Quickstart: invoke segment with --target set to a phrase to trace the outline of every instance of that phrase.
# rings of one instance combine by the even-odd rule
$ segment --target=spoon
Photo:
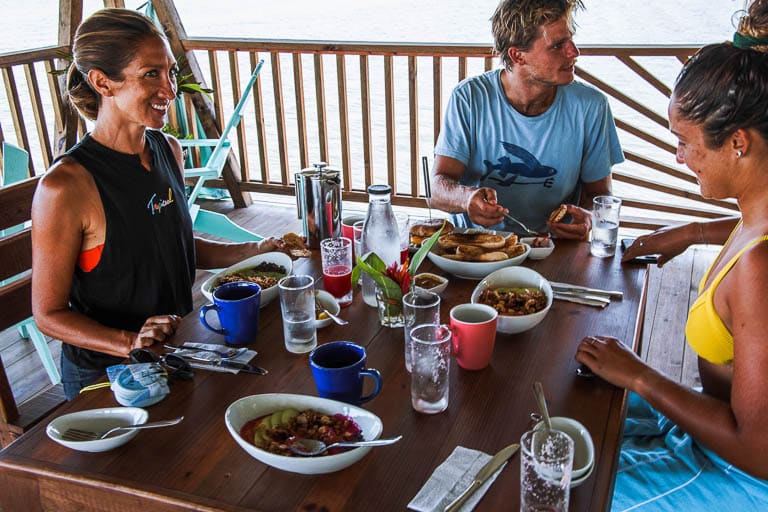
[[[339,325],[347,325],[349,322],[335,315],[326,309],[320,301],[316,294],[315,296],[315,307],[317,311],[321,311],[327,314],[333,321]]]
[[[546,403],[544,395],[543,387],[540,381],[535,381],[533,388],[534,394],[536,398],[540,412],[543,418],[546,432],[547,431],[551,430],[551,422],[550,417]]]
[[[311,439],[295,439],[289,446],[292,452],[298,455],[310,457],[319,455],[332,448],[341,447],[382,446],[392,444],[399,441],[402,437],[402,435],[393,438],[379,439],[367,441],[339,442],[326,445],[323,441]]]

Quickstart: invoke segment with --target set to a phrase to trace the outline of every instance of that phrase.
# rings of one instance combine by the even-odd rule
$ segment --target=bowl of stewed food
[[[481,280],[475,288],[471,296],[471,302],[489,305],[498,311],[497,331],[502,333],[513,334],[526,331],[538,325],[548,313],[553,301],[553,293],[549,281],[537,272],[528,268],[518,266],[503,268],[493,272]]]
[[[380,438],[383,428],[382,423],[378,416],[362,408],[342,402],[308,395],[284,394],[258,394],[244,397],[232,403],[225,412],[225,422],[229,432],[238,445],[250,455],[264,464],[289,472],[304,474],[317,474],[330,473],[346,468],[363,458],[370,450],[369,446],[350,448],[334,448],[319,456],[306,457],[295,454],[289,446],[294,442],[304,439],[315,439],[329,445],[339,441],[353,441],[374,440]]]
[[[292,273],[292,260],[290,256],[281,252],[270,252],[253,256],[216,273],[205,281],[201,287],[202,294],[211,302],[214,290],[219,286],[228,282],[239,281],[246,281],[258,283],[261,288],[260,306],[264,307],[278,296],[277,282],[282,278]]]

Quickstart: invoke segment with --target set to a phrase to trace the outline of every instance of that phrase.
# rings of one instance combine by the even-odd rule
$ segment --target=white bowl
[[[480,279],[499,269],[518,265],[524,261],[530,251],[530,246],[525,245],[525,252],[517,256],[503,260],[491,262],[471,262],[454,260],[438,255],[433,252],[429,252],[427,256],[437,267],[444,271],[461,278],[470,279]]]
[[[316,290],[315,292],[319,302],[331,313],[335,315],[339,314],[341,309],[335,297],[327,291],[321,290]],[[320,320],[316,318],[315,323],[316,328],[322,328],[330,325],[333,321],[330,317]]]
[[[436,294],[441,294],[447,287],[449,281],[445,277],[441,276],[431,273],[420,273],[413,277],[417,279],[420,277],[427,277],[440,283],[430,288],[421,288]]]
[[[488,275],[476,286],[471,296],[471,303],[479,303],[480,294],[487,288],[512,287],[533,287],[541,289],[547,297],[547,303],[544,309],[532,314],[517,316],[498,314],[497,331],[504,333],[511,334],[523,332],[536,326],[544,319],[551,307],[553,300],[553,293],[549,281],[535,271],[525,267],[518,266],[500,269]]]
[[[47,425],[46,432],[49,438],[62,445],[75,450],[90,452],[101,452],[113,449],[126,443],[138,434],[138,430],[128,431],[121,434],[111,436],[105,439],[89,441],[68,441],[61,438],[67,429],[72,428],[95,432],[104,432],[114,427],[138,425],[146,422],[148,418],[148,413],[145,409],[134,407],[114,407],[88,410],[67,414],[54,419]]]
[[[557,417],[551,417],[552,428],[562,432],[569,436],[574,442],[574,455],[572,475],[572,484],[578,485],[582,482],[575,482],[583,477],[586,478],[591,473],[594,463],[594,446],[593,441],[589,432],[584,425],[572,418],[555,416]],[[537,430],[543,427],[543,421],[538,423],[534,428]]]
[[[293,457],[274,454],[258,448],[249,441],[241,437],[240,431],[244,424],[251,420],[282,409],[293,408],[301,411],[308,409],[330,414],[342,414],[351,418],[361,427],[364,440],[373,440],[380,437],[383,429],[381,420],[374,414],[364,409],[342,402],[306,395],[282,394],[263,394],[244,397],[231,404],[225,413],[225,423],[234,440],[251,456],[267,465],[286,471],[303,474],[320,474],[334,472],[345,468],[357,462],[369,452],[370,447],[360,447],[338,454],[319,457]]]
[[[543,259],[550,255],[554,251],[555,246],[552,239],[548,238],[548,245],[545,247],[534,247],[533,242],[535,238],[533,237],[527,237],[522,239],[521,237],[520,242],[529,245],[531,248],[528,258],[532,260],[538,260]]]
[[[292,274],[292,259],[287,255],[280,252],[271,252],[253,256],[229,267],[213,275],[204,282],[201,287],[201,291],[208,301],[212,301],[212,294],[214,286],[218,279],[224,276],[238,272],[250,267],[255,267],[264,262],[268,262],[283,266],[286,270],[286,275]],[[278,288],[276,283],[274,286],[261,290],[260,307],[264,307],[278,296]]]

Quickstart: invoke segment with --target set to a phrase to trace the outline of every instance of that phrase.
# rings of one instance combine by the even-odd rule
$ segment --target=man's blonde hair
[[[509,47],[516,47],[525,50],[529,50],[538,35],[540,26],[556,21],[564,17],[573,25],[572,15],[575,10],[584,8],[582,0],[502,0],[491,18],[494,41],[494,50],[499,56],[505,68],[510,69],[513,65],[508,53]]]

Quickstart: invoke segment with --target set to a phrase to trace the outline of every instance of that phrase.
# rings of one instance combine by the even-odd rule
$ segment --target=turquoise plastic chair
[[[202,167],[184,169],[185,178],[197,178],[196,182],[189,193],[188,204],[194,223],[194,230],[239,242],[254,241],[261,241],[262,237],[236,224],[223,214],[202,209],[195,204],[206,181],[220,177],[232,146],[229,137],[231,132],[240,122],[243,116],[242,111],[264,62],[260,60],[254,70],[230,118],[218,139],[184,139],[178,140],[183,147],[214,147]]]
[[[51,381],[55,385],[61,382],[61,377],[56,363],[53,358],[44,335],[39,330],[31,317],[16,324],[20,336],[24,339],[28,339],[32,342]],[[29,155],[25,150],[7,142],[3,142],[3,166],[2,187],[29,178]],[[6,237],[26,227],[28,223],[17,226],[0,231],[0,238]],[[12,277],[0,283],[0,287],[11,282],[16,279]]]

